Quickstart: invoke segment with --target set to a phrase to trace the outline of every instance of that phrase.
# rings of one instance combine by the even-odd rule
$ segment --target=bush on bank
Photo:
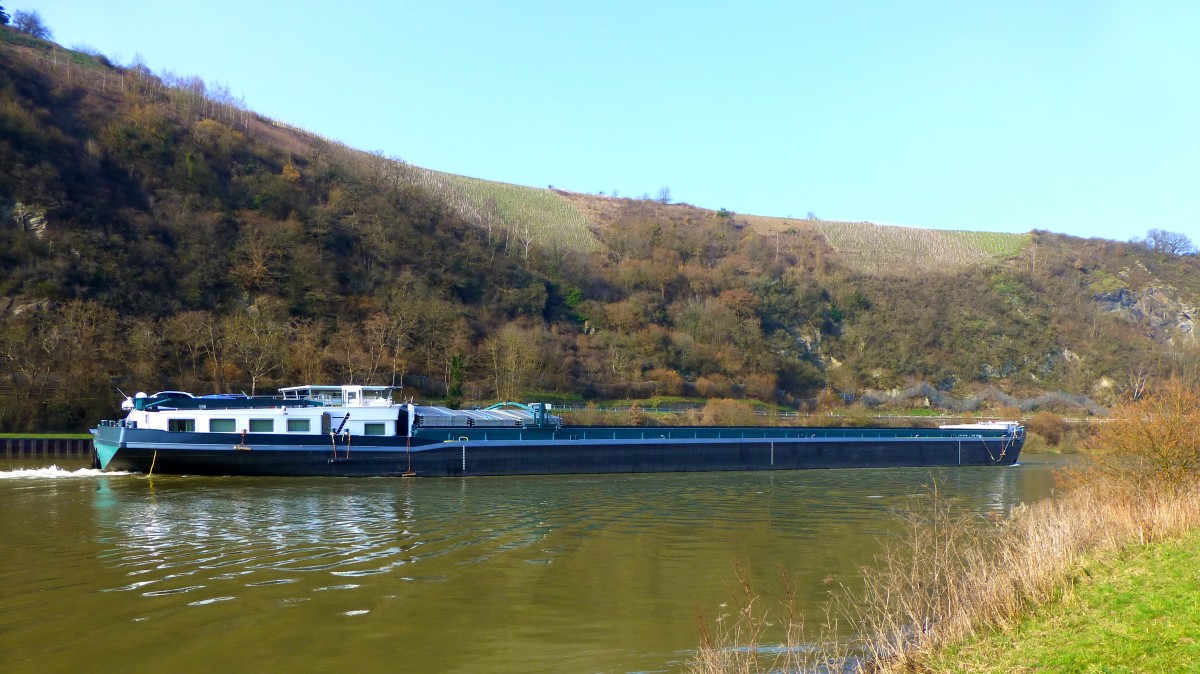
[[[693,672],[805,671],[820,668],[878,671],[913,671],[925,668],[938,653],[981,632],[1010,629],[1036,607],[1056,601],[1080,581],[1086,561],[1146,543],[1178,538],[1200,527],[1200,390],[1178,381],[1168,381],[1148,395],[1117,408],[1115,421],[1101,426],[1087,443],[1085,468],[1060,474],[1064,492],[1055,498],[1015,509],[1007,518],[984,518],[963,512],[934,490],[915,508],[903,513],[904,534],[887,544],[875,567],[865,568],[862,592],[835,591],[829,604],[828,615],[851,626],[857,638],[838,641],[827,628],[814,633],[786,609],[772,611],[744,585],[745,592],[726,623],[703,628],[701,644],[690,665]],[[787,643],[767,646],[760,642],[766,623],[783,624]]]

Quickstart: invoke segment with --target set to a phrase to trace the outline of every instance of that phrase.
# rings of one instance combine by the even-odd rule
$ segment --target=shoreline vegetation
[[[986,633],[932,657],[928,667],[931,671],[958,672],[1012,672],[1017,662],[1023,671],[1065,670],[1078,671],[1138,671],[1143,672],[1196,671],[1200,666],[1200,641],[1193,630],[1200,621],[1200,605],[1193,598],[1200,579],[1200,533],[1192,532],[1182,539],[1135,547],[1109,559],[1097,559],[1081,568],[1090,582],[1076,584],[1074,591],[1055,604],[1041,607],[1010,631]]]
[[[958,671],[960,653],[974,658],[968,671],[1020,669],[1027,664],[1003,645],[1022,630],[1040,629],[1040,640],[1059,644],[1059,652],[1046,656],[1062,667],[1108,659],[1104,652],[1084,652],[1088,644],[1068,639],[1072,622],[1052,619],[1066,614],[1065,606],[1096,599],[1097,569],[1120,568],[1120,560],[1145,560],[1139,568],[1154,583],[1174,572],[1153,560],[1171,559],[1170,550],[1199,544],[1200,520],[1200,388],[1173,379],[1135,401],[1117,407],[1113,421],[1091,429],[1084,448],[1083,467],[1063,471],[1057,476],[1060,492],[1049,500],[1017,507],[1006,517],[983,517],[961,510],[935,487],[902,513],[903,534],[886,543],[874,566],[863,569],[861,590],[840,587],[831,592],[824,622],[815,628],[805,624],[788,595],[778,599],[757,596],[747,576],[739,570],[740,589],[720,617],[701,620],[699,647],[688,668],[694,673],[790,671],[856,671],[879,672]],[[1113,646],[1125,662],[1148,656],[1128,643]],[[1178,646],[1195,658],[1195,641],[1178,641]],[[1150,629],[1134,624],[1121,624],[1126,633]],[[856,636],[838,638],[839,623]],[[1162,645],[1144,639],[1136,642],[1156,649]],[[1048,616],[1038,628],[1032,616]]]
[[[1153,229],[1141,242],[1086,240],[1040,231],[1018,234],[943,231],[748,215],[649,198],[626,198],[498,183],[430,171],[378,153],[364,152],[255,113],[223,86],[173,72],[154,73],[139,57],[123,65],[87,46],[72,49],[0,26],[0,382],[0,431],[82,430],[114,410],[113,389],[256,393],[281,385],[317,382],[404,383],[411,394],[454,402],[512,400],[540,391],[573,401],[679,397],[730,398],[801,410],[920,405],[964,412],[1005,408],[1099,412],[1143,380],[1195,360],[1193,320],[1200,276],[1189,238]]]

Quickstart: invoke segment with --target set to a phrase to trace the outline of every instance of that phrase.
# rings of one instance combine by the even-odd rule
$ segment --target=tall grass
[[[808,634],[803,623],[786,622],[786,644],[763,645],[761,626],[784,617],[779,611],[770,619],[743,608],[766,601],[750,595],[734,608],[742,624],[735,629],[702,631],[700,645],[690,670],[704,673],[778,671],[798,671],[822,668],[880,672],[917,671],[937,650],[989,629],[1011,627],[1032,608],[1060,598],[1080,581],[1085,559],[1105,556],[1128,547],[1178,537],[1200,526],[1200,489],[1194,481],[1185,489],[1162,488],[1155,483],[1077,476],[1083,482],[1059,497],[1015,509],[1008,518],[985,518],[964,512],[934,489],[917,506],[902,512],[903,534],[885,547],[874,567],[865,569],[861,591],[837,590],[830,600],[828,614],[852,628],[855,638],[838,641],[828,629]]]
[[[590,230],[586,216],[569,201],[552,190],[484,180],[411,166],[414,181],[430,189],[468,219],[489,228],[497,227],[496,235],[502,238],[512,238],[511,247],[524,248],[527,244],[547,250],[574,251],[591,251],[599,249],[600,244]]]
[[[883,226],[865,222],[860,223],[817,221],[815,225],[829,243],[851,268],[864,273],[884,275],[903,275],[953,272],[973,265],[984,264],[1017,255],[1032,240],[1029,234],[933,230],[893,226]]]
[[[707,674],[727,673],[750,674],[756,672],[793,672],[838,669],[835,665],[846,660],[843,651],[833,646],[835,639],[825,639],[823,649],[810,648],[805,642],[806,624],[803,615],[797,608],[795,587],[785,570],[780,570],[783,581],[783,596],[775,606],[764,606],[765,600],[756,594],[751,583],[748,567],[743,564],[735,564],[738,586],[730,602],[719,607],[721,612],[711,622],[704,614],[698,615],[701,645],[694,659],[689,663],[691,671]],[[769,647],[762,646],[765,633],[776,625],[779,621],[783,637],[782,643]],[[822,625],[822,634],[833,634],[832,623]]]
[[[928,509],[910,514],[902,544],[889,546],[877,568],[865,574],[864,592],[852,612],[863,636],[861,648],[879,671],[904,671],[938,649],[969,637],[982,629],[1009,628],[1033,607],[1057,598],[1078,581],[1083,559],[1154,541],[1177,537],[1200,525],[1200,491],[1176,492],[1139,488],[1127,482],[1101,480],[1070,491],[1065,496],[1017,510],[1009,519],[983,524],[955,513],[945,502],[933,498]]]

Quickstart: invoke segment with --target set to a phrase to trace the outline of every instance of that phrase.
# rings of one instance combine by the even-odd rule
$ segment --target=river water
[[[894,511],[937,480],[944,492],[977,512],[1002,512],[1049,496],[1060,457],[1029,455],[1014,467],[436,479],[224,478],[100,474],[74,465],[52,468],[0,460],[0,670],[15,672],[121,671],[126,672],[642,672],[679,670],[697,644],[697,612],[715,615],[735,590],[734,561],[747,562],[757,587],[767,594],[778,591],[780,566],[793,575],[806,610],[816,613],[834,585],[854,585],[858,572],[899,529]]]

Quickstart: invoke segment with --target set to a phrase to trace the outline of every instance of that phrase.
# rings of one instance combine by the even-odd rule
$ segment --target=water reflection
[[[47,545],[75,549],[71,584],[24,603],[34,622],[62,619],[63,607],[79,612],[69,630],[107,643],[102,655],[81,646],[59,646],[47,656],[45,639],[37,629],[13,638],[0,629],[0,649],[65,670],[70,665],[120,664],[122,654],[137,654],[145,669],[166,667],[182,671],[352,667],[369,671],[654,671],[677,666],[696,643],[695,614],[726,601],[733,586],[732,561],[745,559],[765,593],[779,589],[776,564],[788,569],[800,588],[804,607],[815,612],[828,594],[830,579],[850,583],[898,526],[890,511],[940,479],[943,491],[979,513],[1001,512],[1044,496],[1051,490],[1050,466],[1028,458],[1022,467],[405,480],[100,476],[87,481],[9,481],[26,487],[0,490],[0,508],[24,498],[22,512]],[[36,564],[46,567],[47,549],[0,553],[0,562],[32,570],[9,586],[21,597],[46,586]],[[101,614],[113,630],[87,619]],[[42,576],[65,577],[47,567]]]

